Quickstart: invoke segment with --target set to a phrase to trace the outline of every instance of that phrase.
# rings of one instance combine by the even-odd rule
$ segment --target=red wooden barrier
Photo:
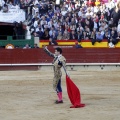
[[[71,48],[63,48],[63,54],[66,58],[67,59],[67,63],[120,63],[120,49],[118,48],[113,49],[105,48],[85,48],[81,49]],[[0,64],[12,64],[19,63],[17,64],[32,63],[50,63],[52,62],[52,58],[47,55],[43,50],[44,49],[14,49],[10,50],[4,49],[0,49]],[[54,52],[54,48],[52,47],[48,47],[50,51]]]

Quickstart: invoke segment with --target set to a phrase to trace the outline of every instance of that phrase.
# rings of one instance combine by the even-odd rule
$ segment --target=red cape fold
[[[68,75],[66,75],[66,79],[67,91],[69,98],[73,106],[69,107],[72,108],[78,108],[86,106],[84,105],[86,104],[82,104],[81,101],[81,99],[80,92],[78,88],[73,82]]]

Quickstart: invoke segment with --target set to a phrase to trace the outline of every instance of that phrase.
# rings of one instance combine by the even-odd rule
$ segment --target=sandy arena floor
[[[86,104],[86,107],[82,108],[77,108],[75,109],[69,108],[71,104],[68,98],[66,90],[65,75],[64,73],[62,78],[63,95],[64,103],[59,105],[54,104],[54,100],[55,101],[57,97],[53,89],[52,88],[52,79],[53,75],[52,70],[48,70],[50,71],[0,71],[0,120],[120,120],[120,74],[119,72],[101,71],[94,72],[86,71],[88,72],[82,71],[83,72],[73,71],[69,71],[70,75],[71,73],[71,78],[74,82],[80,89],[81,92],[82,102]]]

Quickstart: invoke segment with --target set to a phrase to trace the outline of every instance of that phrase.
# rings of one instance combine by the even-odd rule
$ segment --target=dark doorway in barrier
[[[7,40],[7,36],[14,36],[15,32],[14,34],[14,26],[12,25],[0,25],[0,40]]]

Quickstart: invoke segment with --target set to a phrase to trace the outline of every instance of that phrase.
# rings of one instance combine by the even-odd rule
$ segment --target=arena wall
[[[109,48],[108,43],[108,41],[106,40],[102,40],[102,42],[96,42],[93,46],[91,40],[80,40],[82,41],[78,43],[84,48]],[[58,45],[62,45],[66,46],[64,45],[69,46],[74,46],[75,45],[75,41],[78,41],[76,40],[57,40]],[[45,45],[49,45],[49,40],[40,40],[39,43],[40,48],[41,48]],[[115,46],[116,48],[120,48],[120,40]]]
[[[62,48],[63,50],[63,55],[66,57],[67,61],[67,68],[70,70],[82,69],[89,70],[93,67],[96,68],[97,65],[98,67],[98,69],[109,69],[109,67],[116,68],[114,69],[119,69],[120,63],[120,49],[118,48],[113,49],[105,48],[84,48],[80,49],[72,48]],[[45,53],[42,48],[37,48],[39,49],[10,49],[12,50],[5,49],[1,49],[0,52],[0,70],[16,70],[14,69],[21,70],[35,70],[47,68],[45,66],[50,67],[52,66],[51,61],[52,63],[52,58]],[[58,46],[48,46],[48,49],[53,52],[54,52],[54,48]]]

